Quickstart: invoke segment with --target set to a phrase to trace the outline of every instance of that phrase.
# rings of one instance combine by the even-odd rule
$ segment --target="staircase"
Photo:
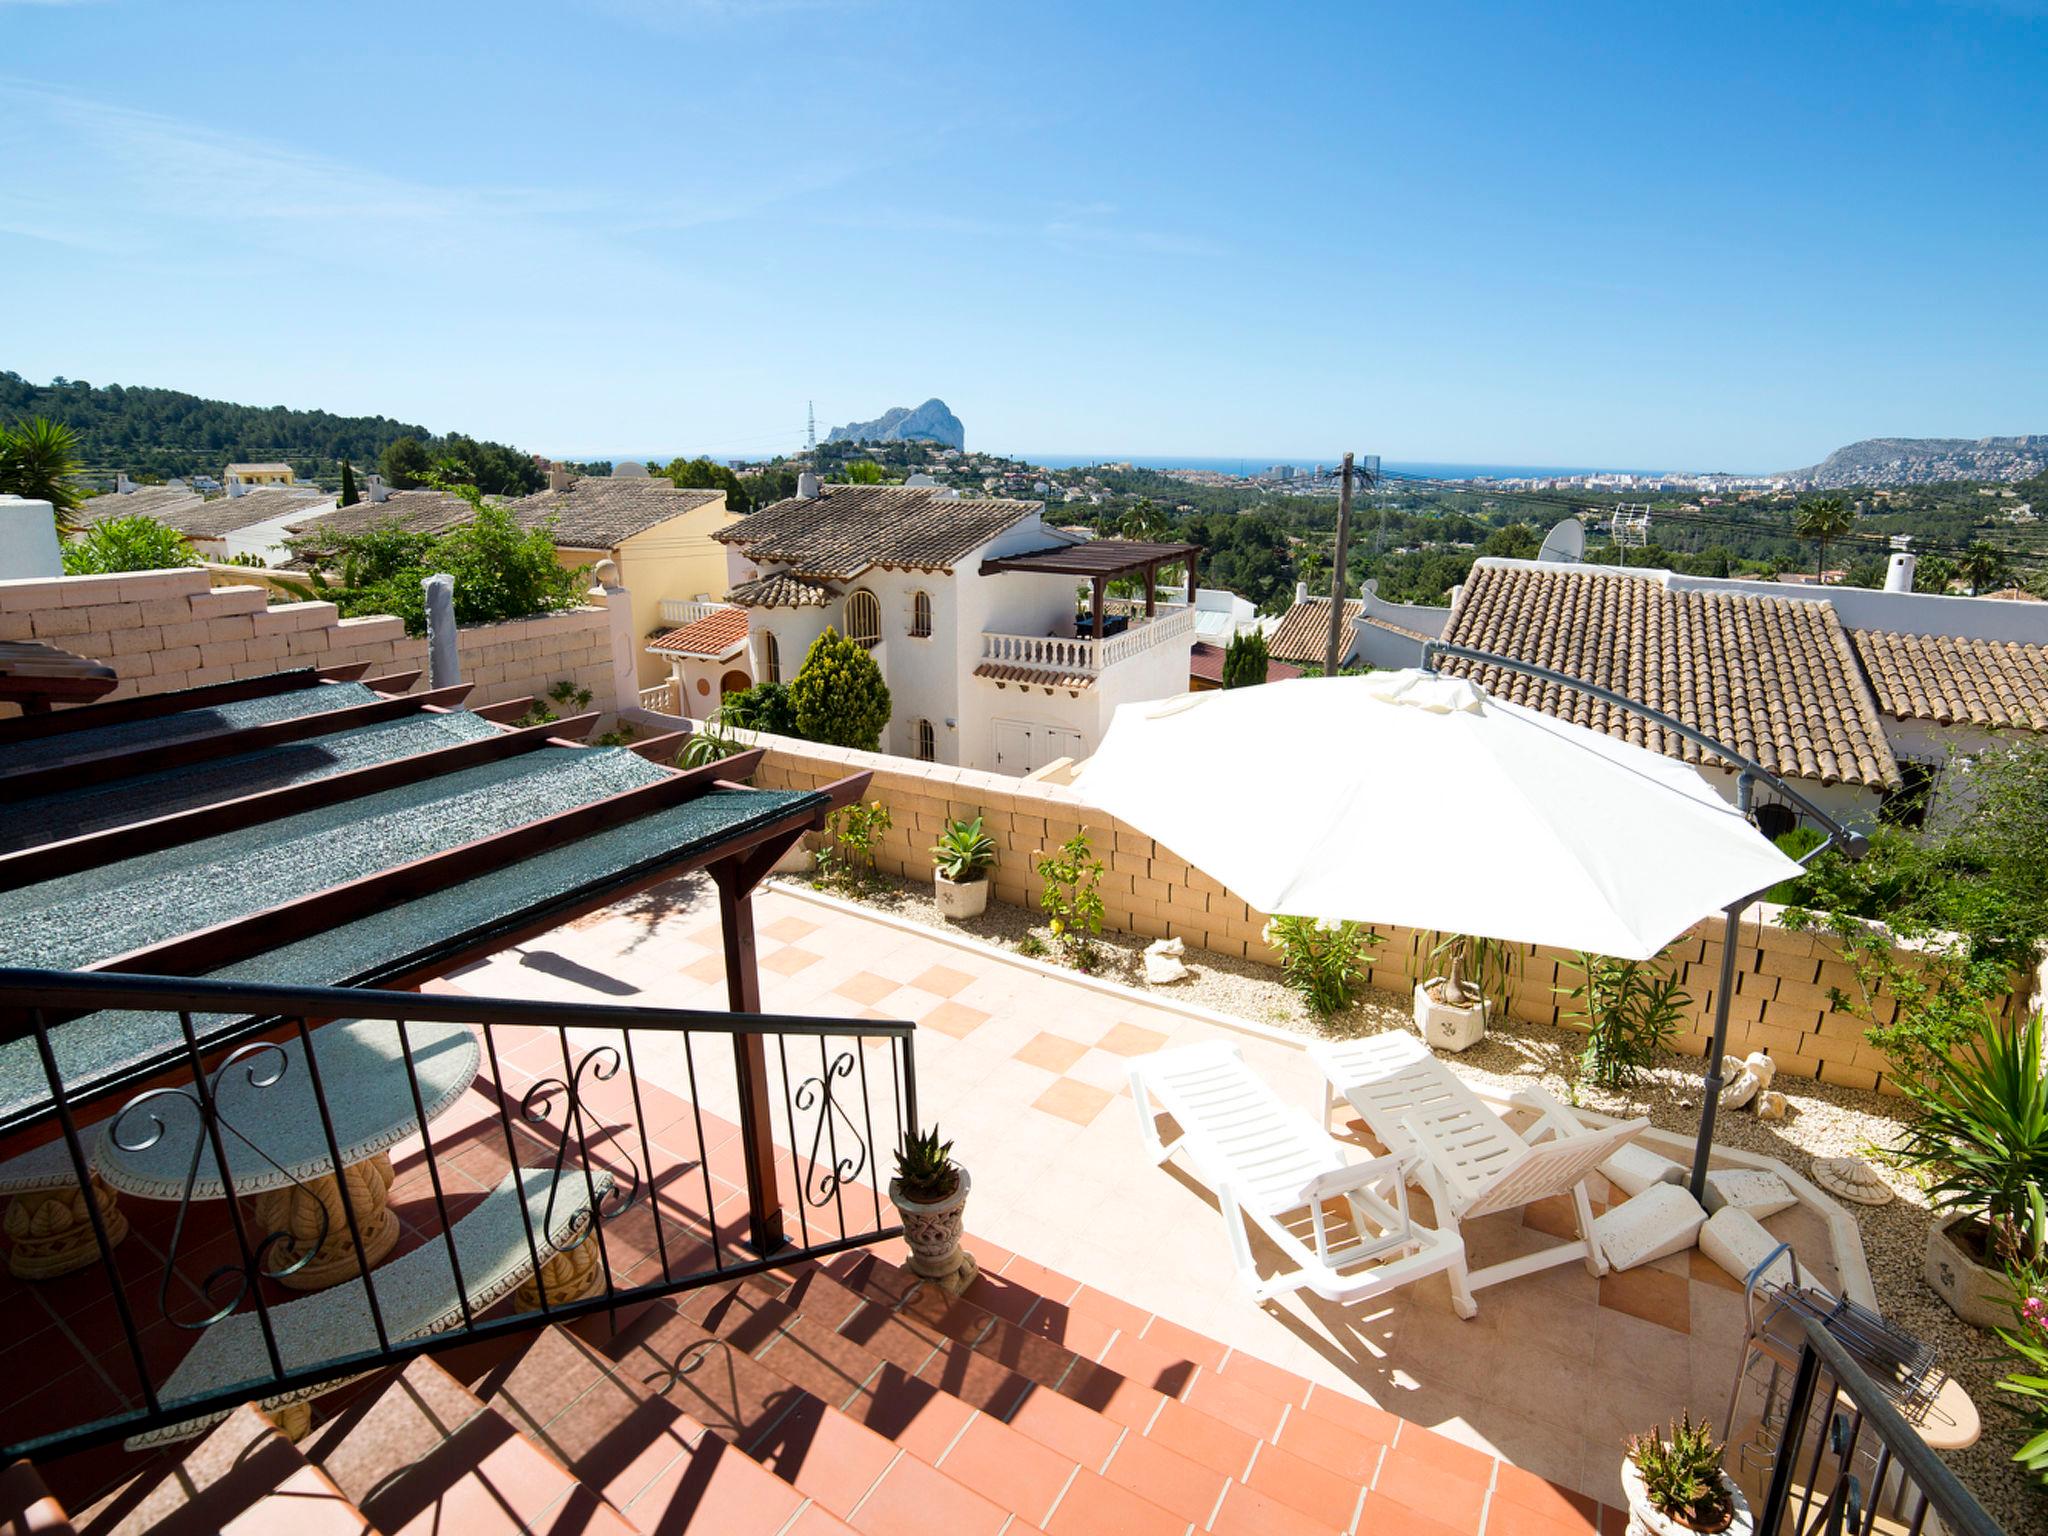
[[[982,1282],[955,1300],[869,1251],[646,1303],[610,1328],[603,1318],[542,1330],[485,1359],[473,1348],[415,1362],[358,1390],[295,1447],[255,1408],[244,1408],[180,1457],[170,1454],[74,1522],[81,1536],[288,1531],[294,1536],[550,1533],[592,1536],[938,1534],[958,1536],[1408,1533],[1417,1536],[1576,1536],[1622,1526],[1619,1514],[1426,1429],[1105,1298],[1085,1314],[1044,1298],[1059,1278],[1026,1265],[1038,1285]],[[0,1532],[74,1528],[20,1519],[21,1504],[0,1508]]]

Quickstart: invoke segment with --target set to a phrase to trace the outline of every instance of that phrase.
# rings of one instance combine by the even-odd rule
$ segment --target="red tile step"
[[[261,1536],[284,1530],[296,1536],[379,1536],[371,1520],[258,1409],[245,1404],[201,1439],[145,1491],[132,1490],[81,1529],[113,1536]]]

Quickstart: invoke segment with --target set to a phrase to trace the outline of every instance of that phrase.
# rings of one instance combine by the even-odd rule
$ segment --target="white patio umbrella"
[[[1347,678],[1290,681],[1123,706],[1074,785],[1086,800],[1155,838],[1262,912],[1402,925],[1644,959],[1699,921],[1801,870],[1684,763],[1492,697],[1467,681],[1414,670]]]

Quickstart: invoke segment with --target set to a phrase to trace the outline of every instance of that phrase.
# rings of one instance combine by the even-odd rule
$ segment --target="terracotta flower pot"
[[[981,916],[985,910],[989,899],[990,880],[983,874],[957,882],[935,871],[934,879],[937,910],[943,918],[954,921]]]
[[[902,1220],[906,1244],[910,1250],[910,1267],[917,1275],[940,1281],[958,1272],[966,1258],[961,1247],[965,1205],[972,1183],[967,1169],[956,1167],[958,1183],[952,1194],[940,1201],[927,1203],[909,1199],[902,1193],[901,1180],[892,1178],[888,1193]]]

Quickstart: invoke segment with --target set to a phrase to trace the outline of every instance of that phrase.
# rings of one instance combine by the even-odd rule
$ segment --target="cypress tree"
[[[344,507],[355,505],[360,499],[350,462],[345,458],[341,465],[341,478],[338,505]]]
[[[1265,683],[1267,679],[1269,653],[1264,635],[1256,630],[1246,630],[1233,637],[1226,650],[1222,672],[1222,687],[1228,689]]]

